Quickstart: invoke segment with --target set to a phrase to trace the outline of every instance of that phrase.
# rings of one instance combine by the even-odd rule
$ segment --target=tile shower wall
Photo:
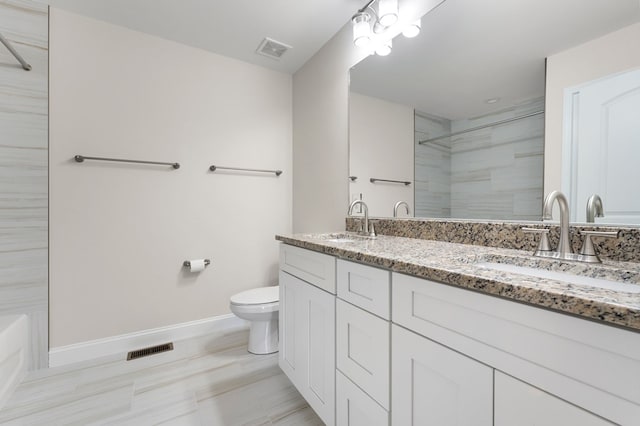
[[[421,199],[424,213],[417,216],[467,218],[525,220],[538,220],[541,214],[543,169],[544,115],[541,114],[502,125],[495,126],[422,145],[416,144],[417,176],[434,175],[443,176],[450,167],[450,216],[439,216]],[[449,121],[452,133],[544,109],[544,99],[537,99],[500,112],[472,119]],[[442,121],[423,119],[419,121],[429,134],[442,135]],[[434,193],[428,192],[429,202],[436,196],[436,206],[440,207],[446,187],[439,186]],[[448,146],[451,163],[444,165],[442,155],[447,153]],[[432,167],[432,163],[438,164],[436,168]],[[433,161],[433,153],[438,161]]]
[[[415,117],[415,217],[451,217],[451,148],[446,138],[427,144],[419,144],[419,141],[451,133],[451,121],[421,113],[416,112]]]
[[[47,335],[48,321],[48,247],[47,153],[48,101],[47,87],[48,73],[48,17],[47,6],[29,1],[4,1],[0,2],[0,31],[32,67],[31,71],[24,71],[15,59],[4,46],[0,44],[0,316],[7,314],[26,314],[30,317],[31,337],[29,370],[48,366],[48,339]]]

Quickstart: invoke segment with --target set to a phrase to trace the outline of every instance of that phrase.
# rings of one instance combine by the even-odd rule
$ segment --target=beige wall
[[[54,9],[51,10],[50,151],[50,334],[51,348],[229,313],[229,296],[244,289],[277,283],[278,248],[273,234],[291,232],[292,132],[291,76]],[[77,154],[120,158],[180,162],[181,168],[93,162],[76,163],[71,159]],[[283,169],[283,175],[212,173],[207,169],[211,165]],[[200,274],[185,273],[181,262],[193,258],[210,258],[213,264]]]
[[[293,154],[294,174],[293,197],[293,232],[331,231],[344,229],[349,199],[348,177],[349,173],[348,122],[348,89],[349,69],[367,55],[362,50],[354,47],[352,39],[352,28],[349,22],[315,55],[293,76]],[[412,22],[439,4],[444,0],[423,0],[418,2],[401,3],[400,13],[404,22]]]
[[[351,92],[349,102],[349,147],[350,159],[349,174],[359,177],[356,181],[349,183],[351,201],[362,193],[362,198],[367,204],[370,216],[392,217],[395,203],[402,200],[409,204],[412,215],[414,210],[414,111],[412,107],[380,99]],[[370,183],[370,177],[413,182],[409,186],[393,183]],[[402,207],[399,212],[400,217],[405,216],[407,211]]]
[[[293,232],[318,232],[344,229],[348,203],[348,100],[348,69],[361,58],[351,42],[351,25],[347,25],[293,76],[293,165],[294,169],[293,190]]]
[[[544,189],[545,194],[556,189],[561,189],[561,179],[563,116],[563,107],[564,89],[615,73],[640,67],[640,24],[634,24],[594,40],[551,56],[547,60],[547,69],[545,117],[545,166]]]

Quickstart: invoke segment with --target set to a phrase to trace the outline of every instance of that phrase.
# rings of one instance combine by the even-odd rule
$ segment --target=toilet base
[[[248,348],[248,352],[258,355],[264,355],[278,352],[279,331],[278,330],[278,319],[277,317],[273,319],[264,321],[250,321],[250,330]]]

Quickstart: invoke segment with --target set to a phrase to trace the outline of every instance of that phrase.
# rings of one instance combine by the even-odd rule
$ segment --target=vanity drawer
[[[390,341],[390,322],[386,321],[337,298],[336,303],[336,367],[385,409],[389,411]]]
[[[308,250],[285,244],[282,244],[280,248],[280,269],[290,274],[322,289],[333,294],[336,294],[336,259],[332,256]]]
[[[390,287],[391,271],[380,269],[339,259],[337,262],[337,291],[338,297],[385,319],[390,320]]]

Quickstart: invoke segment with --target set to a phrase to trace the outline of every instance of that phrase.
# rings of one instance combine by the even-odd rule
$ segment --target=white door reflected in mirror
[[[594,192],[600,195],[604,203],[604,217],[595,219],[598,223],[640,223],[640,197],[634,187],[640,180],[640,170],[637,165],[637,160],[640,156],[640,121],[637,114],[640,109],[640,68],[602,78],[565,90],[564,101],[563,162],[563,190],[570,195],[571,221],[586,222],[586,202]]]

